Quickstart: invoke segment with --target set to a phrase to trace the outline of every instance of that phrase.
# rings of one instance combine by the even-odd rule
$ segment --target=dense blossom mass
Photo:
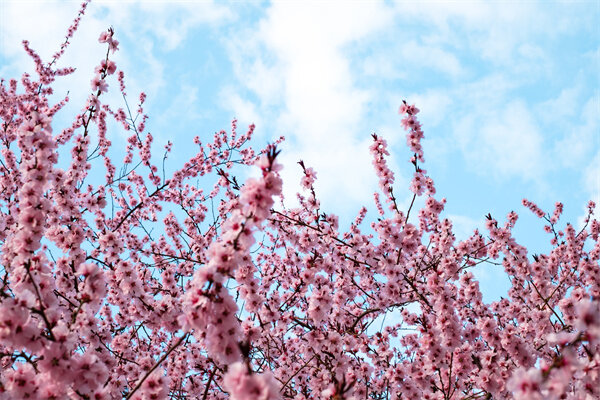
[[[400,108],[413,170],[411,207],[402,211],[395,194],[394,174],[386,162],[389,151],[384,137],[374,134],[370,149],[379,185],[373,216],[363,207],[347,230],[341,230],[336,216],[321,210],[314,185],[318,174],[300,161],[303,177],[297,207],[289,208],[277,200],[282,188],[276,143],[258,151],[249,146],[254,127],[240,134],[234,121],[230,132],[220,131],[207,144],[197,137],[198,154],[167,176],[164,164],[173,144],[167,143],[161,167],[154,162],[152,135],[146,131],[143,92],[136,108],[127,106],[125,73],[109,57],[120,48],[112,28],[100,34],[99,41],[108,47],[92,78],[87,102],[68,126],[58,127],[54,120],[69,98],[50,104],[53,82],[74,69],[56,67],[78,26],[86,8],[85,2],[58,52],[45,63],[25,41],[23,46],[35,63],[37,75],[0,81],[0,399],[227,399],[244,400],[307,399],[344,400],[455,399],[600,399],[600,221],[594,218],[595,205],[591,202],[582,228],[560,222],[563,205],[559,203],[550,214],[526,199],[522,204],[540,218],[553,249],[546,254],[533,254],[512,236],[518,215],[511,211],[503,222],[488,214],[485,229],[460,242],[455,239],[452,222],[443,216],[446,199],[436,197],[434,182],[423,167],[422,129],[415,106],[404,103]],[[487,305],[472,271],[484,265],[503,269],[512,283],[506,297]],[[122,140],[108,129],[116,120],[127,136],[123,152],[113,148],[110,138]],[[120,109],[103,101],[108,90],[120,90],[125,101]],[[259,171],[242,184],[235,175],[248,169]]]

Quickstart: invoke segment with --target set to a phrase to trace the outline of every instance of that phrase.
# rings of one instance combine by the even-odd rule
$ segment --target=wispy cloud
[[[471,163],[474,170],[486,175],[501,178],[506,178],[534,180],[541,176],[545,167],[543,138],[535,120],[528,109],[522,101],[513,101],[500,110],[465,116],[458,122],[455,132],[467,161]]]
[[[600,208],[600,151],[598,151],[593,158],[584,171],[584,186],[586,191],[589,195],[590,199],[593,200]]]
[[[564,168],[578,168],[582,160],[589,159],[593,152],[600,144],[600,113],[599,115],[600,106],[598,97],[593,97],[583,103],[580,110],[575,110],[565,111],[561,109],[561,105],[568,110],[573,108],[565,97],[569,97],[569,92],[563,92],[559,98],[561,101],[550,112],[555,112],[559,115],[567,113],[572,114],[563,118],[561,122],[557,124],[563,132],[554,143],[553,149],[553,157],[557,169]],[[573,120],[578,121],[578,123],[569,123]],[[571,102],[577,104],[576,100]]]
[[[329,206],[339,207],[345,204],[370,201],[369,182],[373,182],[367,146],[362,142],[369,132],[363,132],[361,124],[373,93],[357,88],[344,48],[382,29],[391,22],[391,15],[384,3],[326,3],[274,3],[267,9],[256,30],[248,29],[229,42],[230,50],[240,84],[256,96],[258,109],[274,121],[271,126],[278,134],[285,134],[289,143],[283,158],[288,166],[285,172],[287,182],[299,182],[299,169],[294,163],[301,158],[318,171],[317,187]],[[299,186],[292,184],[285,188],[289,199]],[[242,105],[233,95],[231,105]],[[345,193],[347,197],[340,199],[338,193]],[[241,112],[249,107],[243,104]]]

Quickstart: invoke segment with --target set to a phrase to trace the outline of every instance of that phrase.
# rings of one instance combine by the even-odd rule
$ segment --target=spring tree
[[[386,164],[387,143],[375,133],[370,149],[380,188],[374,197],[375,218],[363,207],[347,231],[340,231],[337,216],[322,211],[314,187],[317,172],[300,161],[303,174],[297,208],[287,208],[276,202],[282,188],[276,143],[255,151],[250,144],[253,127],[240,135],[234,122],[230,132],[221,131],[205,144],[197,137],[198,154],[169,176],[151,159],[153,136],[145,130],[144,93],[135,112],[104,102],[103,95],[113,84],[127,102],[125,75],[110,57],[119,47],[112,28],[98,38],[108,49],[93,75],[88,99],[69,126],[59,128],[52,120],[69,99],[50,104],[53,82],[74,70],[56,66],[76,31],[88,2],[69,28],[64,43],[47,63],[24,41],[24,48],[34,61],[37,75],[0,81],[1,158],[0,191],[0,399],[464,399],[596,399],[600,397],[600,222],[592,217],[595,206],[592,202],[582,229],[560,222],[561,203],[549,214],[525,199],[524,205],[542,219],[553,249],[547,254],[533,255],[511,235],[518,215],[511,211],[502,222],[488,215],[485,232],[475,231],[468,239],[458,242],[443,211],[446,200],[437,197],[433,180],[423,167],[422,131],[416,107],[405,103],[399,108],[411,153],[413,201],[407,211],[399,208],[394,190],[394,174]],[[486,305],[472,270],[489,262],[504,270],[512,282],[507,297]],[[115,165],[108,126],[116,120],[128,137],[123,160]],[[241,184],[235,176],[236,167],[261,171]],[[380,330],[372,323],[394,313],[393,321]],[[167,143],[163,164],[172,149]],[[59,168],[59,159],[66,159],[65,168]],[[211,185],[197,185],[199,177]]]

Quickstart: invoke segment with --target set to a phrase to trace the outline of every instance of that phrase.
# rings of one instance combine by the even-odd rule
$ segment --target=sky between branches
[[[192,138],[197,135],[208,138],[216,131],[229,128],[231,119],[238,118],[240,129],[254,122],[257,126],[256,146],[260,147],[283,134],[287,138],[282,153],[285,201],[291,205],[300,180],[300,159],[317,171],[317,191],[325,211],[339,213],[343,221],[350,221],[363,203],[372,210],[372,195],[377,185],[368,150],[373,132],[387,139],[393,152],[390,163],[396,173],[396,192],[406,210],[411,197],[407,187],[412,171],[397,110],[403,98],[419,106],[424,130],[425,167],[436,182],[439,197],[448,198],[445,215],[452,218],[459,238],[482,226],[488,212],[501,221],[511,209],[521,214],[515,235],[533,250],[547,251],[549,238],[542,233],[542,224],[520,205],[524,196],[551,212],[555,201],[565,203],[565,220],[577,222],[590,198],[600,204],[600,3],[596,1],[554,2],[475,1],[419,2],[268,2],[142,1],[93,1],[61,65],[77,67],[77,72],[54,86],[58,97],[70,93],[71,103],[54,123],[65,122],[79,110],[87,96],[94,67],[106,53],[97,40],[99,33],[112,25],[121,46],[114,59],[125,72],[132,104],[141,90],[147,93],[148,130],[153,133],[158,151],[170,139],[174,144],[173,166],[192,155]],[[0,0],[0,76],[13,79],[34,68],[20,45],[24,38],[46,59],[57,49],[79,6],[79,2]],[[489,267],[478,274],[490,298],[502,293],[501,272]],[[114,105],[122,106],[115,81],[107,96]],[[115,146],[123,145],[117,132],[112,140]]]

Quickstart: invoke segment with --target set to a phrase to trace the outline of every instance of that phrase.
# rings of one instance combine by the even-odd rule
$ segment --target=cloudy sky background
[[[389,162],[396,173],[396,192],[406,210],[411,198],[407,187],[412,171],[397,110],[403,98],[419,107],[425,135],[425,167],[436,182],[439,196],[447,198],[446,215],[453,219],[458,236],[463,237],[484,223],[484,215],[490,213],[501,221],[511,209],[521,214],[515,235],[535,253],[549,250],[549,237],[542,232],[543,224],[520,205],[524,196],[551,212],[556,201],[565,202],[565,220],[580,222],[588,199],[600,203],[600,5],[599,1],[539,2],[492,1],[285,2],[219,3],[192,1],[94,1],[88,8],[80,29],[60,65],[77,67],[77,73],[56,83],[57,97],[70,92],[71,104],[58,118],[72,116],[83,107],[94,68],[105,55],[105,46],[96,42],[100,32],[112,25],[121,48],[113,58],[125,73],[131,104],[142,90],[147,93],[148,126],[159,149],[170,139],[174,144],[173,164],[193,156],[193,136],[209,137],[216,131],[229,128],[231,119],[238,118],[240,129],[254,122],[257,126],[255,146],[259,147],[284,134],[283,155],[286,202],[292,203],[300,177],[299,158],[318,172],[317,190],[325,211],[338,213],[343,221],[350,221],[363,203],[373,210],[372,195],[377,186],[368,149],[374,131],[387,139],[393,153]],[[0,1],[0,77],[15,78],[33,66],[20,44],[24,38],[47,60],[59,46],[80,5],[76,1]],[[501,272],[490,266],[479,270],[489,300],[503,293],[506,284]],[[114,80],[107,96],[115,107],[123,106]],[[112,143],[123,146],[122,135],[115,131]]]

